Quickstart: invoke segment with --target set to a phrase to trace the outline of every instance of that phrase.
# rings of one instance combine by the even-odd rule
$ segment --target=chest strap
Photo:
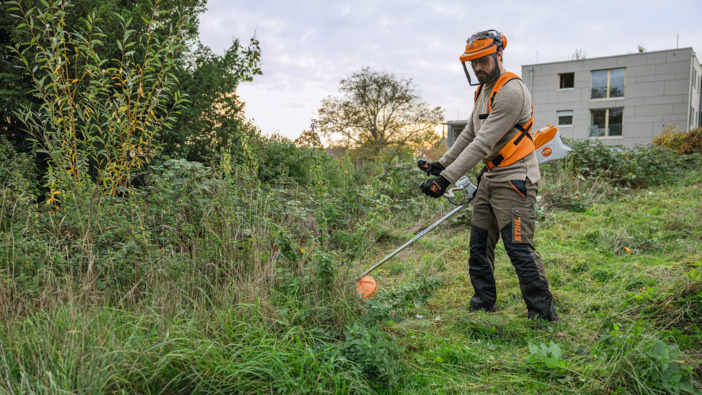
[[[530,131],[533,125],[533,104],[532,106],[531,119],[524,125],[517,124],[513,127],[521,131],[513,138],[501,149],[496,157],[486,163],[488,171],[495,167],[502,167],[512,164],[534,152],[535,148]],[[490,114],[495,97],[501,88],[508,82],[514,79],[520,79],[515,73],[507,72],[502,74],[496,82],[490,95],[488,103],[488,114],[478,114],[479,119],[487,119]],[[475,93],[474,101],[476,102],[479,95],[483,87],[482,83],[478,88]]]

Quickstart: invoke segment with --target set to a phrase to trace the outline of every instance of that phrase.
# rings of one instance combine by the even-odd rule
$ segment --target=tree
[[[24,106],[38,105],[37,99],[26,93],[33,89],[32,82],[11,49],[31,39],[27,32],[16,27],[21,23],[21,13],[18,8],[28,12],[35,7],[44,8],[43,2],[36,0],[18,0],[14,1],[0,0],[0,133],[4,134],[19,151],[26,152],[31,149],[31,143],[27,141],[28,135],[15,112]],[[106,62],[105,67],[114,66],[121,57],[122,52],[117,43],[124,32],[122,20],[131,20],[130,26],[136,36],[143,36],[149,30],[146,21],[152,19],[153,0],[60,0],[51,2],[60,5],[65,19],[65,30],[75,31],[84,25],[83,19],[90,17],[98,21],[102,32],[106,36],[101,52],[103,58]],[[167,26],[175,24],[184,16],[188,16],[189,24],[184,27],[184,39],[189,40],[196,39],[198,32],[198,15],[205,11],[205,0],[158,0],[160,12],[158,18]],[[135,54],[137,58],[143,57],[143,52]]]
[[[349,148],[359,149],[365,158],[374,158],[388,150],[393,158],[402,148],[412,144],[420,145],[436,138],[435,126],[443,120],[443,108],[433,107],[422,101],[418,91],[411,79],[402,78],[390,73],[376,71],[366,67],[340,82],[339,97],[329,97],[323,100],[319,113],[318,124],[322,135],[331,139],[339,139],[342,144]]]
[[[258,41],[254,36],[246,47],[236,38],[223,55],[214,54],[210,48],[199,43],[194,50],[184,56],[176,75],[180,83],[180,90],[186,94],[189,101],[183,108],[177,122],[169,133],[162,136],[164,153],[170,156],[184,157],[192,161],[206,161],[211,154],[216,153],[218,147],[237,147],[243,134],[257,133],[244,116],[244,105],[236,94],[236,90],[240,81],[251,81],[255,75],[261,74],[260,63],[260,47]]]
[[[260,73],[260,46],[254,36],[247,45],[236,39],[223,55],[215,54],[198,40],[199,15],[205,10],[206,0],[54,0],[50,2],[61,7],[65,23],[64,29],[69,33],[80,30],[89,16],[97,22],[105,36],[100,52],[105,68],[118,67],[123,50],[117,45],[124,33],[123,21],[131,21],[132,37],[142,37],[148,30],[148,21],[155,17],[166,27],[174,25],[186,15],[189,24],[182,26],[185,45],[176,56],[176,63],[172,71],[178,82],[178,91],[189,101],[182,103],[176,123],[169,129],[162,130],[153,142],[163,148],[163,153],[171,157],[183,157],[193,160],[206,160],[220,146],[236,145],[240,135],[255,133],[255,128],[244,118],[244,104],[237,99],[236,90],[240,81],[247,81]],[[36,98],[27,93],[33,89],[32,82],[11,49],[32,39],[16,26],[20,24],[18,7],[28,11],[34,7],[43,8],[43,2],[36,0],[19,0],[15,2],[0,0],[0,133],[6,136],[21,153],[33,149],[29,135],[16,113],[21,108],[41,105]],[[143,58],[145,48],[133,47],[135,59]],[[154,2],[158,3],[159,15],[152,15]],[[155,38],[162,41],[161,31],[153,31]]]
[[[187,22],[185,17],[168,26],[159,19],[158,4],[154,4],[151,19],[145,20],[147,28],[144,35],[136,35],[129,21],[122,21],[123,31],[116,45],[122,49],[120,56],[109,63],[103,54],[105,35],[92,14],[77,24],[76,30],[67,30],[65,2],[49,0],[40,7],[25,11],[19,3],[15,10],[20,13],[23,23],[17,29],[26,33],[33,39],[14,48],[16,56],[31,79],[34,87],[31,93],[39,105],[24,105],[16,112],[39,150],[47,155],[49,164],[48,184],[51,189],[50,201],[69,182],[83,183],[91,179],[98,182],[111,195],[119,194],[129,186],[134,173],[148,164],[157,152],[152,142],[161,131],[169,129],[180,106],[184,100],[177,88],[177,80],[172,72],[176,65],[176,60],[184,46]]]
[[[582,60],[586,59],[586,51],[585,51],[581,49],[576,49],[574,53],[574,54],[571,55],[571,59],[574,60]]]

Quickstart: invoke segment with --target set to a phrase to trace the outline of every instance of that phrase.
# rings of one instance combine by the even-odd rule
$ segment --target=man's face
[[[489,81],[494,72],[496,66],[494,58],[491,54],[483,57],[470,61],[471,66],[480,83],[483,84]]]

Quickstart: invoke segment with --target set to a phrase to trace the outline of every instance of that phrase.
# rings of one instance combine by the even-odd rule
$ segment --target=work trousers
[[[549,288],[542,259],[535,249],[533,243],[535,224],[535,204],[538,187],[529,181],[518,180],[502,182],[490,182],[483,177],[479,185],[473,205],[470,245],[469,270],[472,285],[475,293],[470,302],[470,310],[478,310],[493,311],[497,296],[494,273],[494,249],[498,240],[502,237],[505,248],[518,277],[522,296],[527,308],[529,318],[556,321],[558,317]]]

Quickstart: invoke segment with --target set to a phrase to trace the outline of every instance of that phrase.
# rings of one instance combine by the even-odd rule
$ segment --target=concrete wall
[[[702,119],[700,114],[702,79],[702,69],[691,48],[679,49],[608,57],[522,66],[522,78],[530,89],[534,106],[534,127],[537,129],[547,124],[557,125],[564,137],[590,139],[591,110],[623,107],[622,136],[600,137],[595,138],[607,143],[631,146],[650,143],[653,137],[659,135],[668,124],[678,125],[682,131],[699,126]],[[625,89],[623,97],[603,99],[591,99],[592,70],[625,68]],[[558,126],[556,112],[573,110],[573,126]],[[569,89],[559,89],[559,74],[574,72],[574,87]]]

